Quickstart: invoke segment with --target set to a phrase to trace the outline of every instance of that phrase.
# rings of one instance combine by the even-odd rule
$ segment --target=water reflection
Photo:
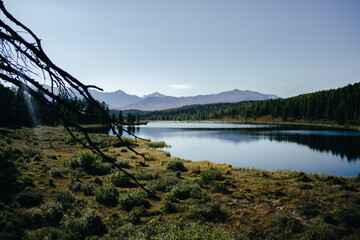
[[[184,136],[189,137],[195,137],[200,139],[205,138],[209,138],[221,140],[234,143],[243,143],[255,141],[262,139],[267,139],[271,141],[295,143],[306,146],[315,151],[330,153],[347,159],[349,161],[356,161],[360,159],[360,132],[342,131],[318,130],[304,130],[300,127],[288,131],[289,127],[269,125],[272,126],[270,131],[268,127],[244,128],[170,128],[148,127],[138,128],[128,129],[132,133],[137,133],[141,137],[146,137],[152,139],[166,139],[170,137],[180,137]]]
[[[164,141],[172,146],[168,151],[175,156],[195,161],[204,160],[220,163],[228,163],[234,166],[242,166],[262,168],[270,170],[280,169],[288,169],[311,172],[326,173],[345,176],[357,176],[360,170],[360,131],[338,131],[332,129],[296,126],[264,125],[251,125],[212,123],[189,123],[157,122],[139,127],[124,129],[142,138],[146,138],[155,141]],[[128,136],[124,130],[123,136]]]

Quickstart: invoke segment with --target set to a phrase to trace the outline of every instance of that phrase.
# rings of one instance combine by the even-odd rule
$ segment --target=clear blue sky
[[[120,89],[130,94],[143,95],[158,91],[164,94],[176,96],[189,96],[214,93],[235,89],[257,91],[287,97],[314,91],[340,87],[360,81],[360,0],[354,0],[176,0],[57,0],[4,0],[4,4],[13,15],[30,28],[43,40],[44,49],[55,63],[85,83],[97,85],[107,91],[114,91]]]

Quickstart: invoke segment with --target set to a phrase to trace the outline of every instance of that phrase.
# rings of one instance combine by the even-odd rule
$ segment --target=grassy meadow
[[[0,129],[0,239],[329,239],[360,239],[360,178],[347,178],[322,174],[310,174],[285,170],[270,171],[246,168],[236,168],[226,164],[214,164],[208,161],[198,162],[187,161],[171,155],[163,148],[167,146],[165,142],[149,142],[137,139],[123,138],[137,151],[146,155],[146,161],[120,144],[115,137],[95,133],[91,134],[98,146],[121,166],[136,177],[154,195],[149,195],[138,186],[127,176],[76,143],[62,127],[37,127],[39,128]]]

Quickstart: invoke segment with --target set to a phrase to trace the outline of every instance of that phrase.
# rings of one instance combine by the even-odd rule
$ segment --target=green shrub
[[[106,188],[101,187],[99,191],[95,192],[95,197],[96,201],[107,206],[115,206],[118,202],[119,198],[119,194],[118,190],[114,187],[110,187]]]
[[[95,189],[94,183],[93,183],[89,182],[91,183],[86,183],[81,185],[80,190],[80,191],[84,193],[85,196],[90,196],[94,195],[93,193],[94,187]]]
[[[204,223],[197,223],[186,221],[178,221],[174,222],[163,220],[156,221],[151,224],[146,224],[134,225],[128,224],[119,229],[117,237],[120,239],[134,240],[145,239],[161,240],[159,239],[184,240],[227,240],[242,239],[246,240],[255,239],[265,239],[265,237],[260,229],[253,227],[239,227],[236,231],[216,225],[211,225]]]
[[[78,157],[73,156],[75,157],[70,158],[67,162],[68,166],[73,169],[75,169],[81,166],[80,165],[80,164],[77,158]]]
[[[35,185],[33,179],[30,177],[27,176],[23,178],[23,186],[24,188],[29,187],[35,187]]]
[[[191,207],[191,213],[193,218],[197,218],[202,220],[209,221],[223,220],[224,216],[220,208],[220,204],[217,202],[212,201],[208,201],[208,202],[200,204],[197,204]]]
[[[208,183],[212,181],[220,181],[224,179],[223,175],[220,169],[211,167],[211,168],[201,171],[200,176],[201,176],[201,180],[205,183]]]
[[[340,223],[344,223],[353,227],[360,227],[360,210],[356,208],[340,208],[342,209],[338,209],[335,213],[335,217],[336,216]]]
[[[180,160],[171,160],[167,162],[167,164],[166,169],[174,171],[183,171],[183,172],[187,171],[187,170],[184,165],[184,163]]]
[[[128,169],[131,168],[131,167],[128,160],[121,160],[117,162],[117,163],[119,167]]]
[[[112,166],[110,163],[104,163],[94,154],[90,151],[86,150],[79,152],[77,156],[78,162],[80,167],[82,167],[87,173],[97,175],[104,175],[110,173]]]
[[[152,190],[155,191],[169,192],[175,185],[181,182],[181,180],[177,178],[173,177],[166,177],[162,178],[159,178],[148,183],[147,188]]]
[[[16,182],[17,177],[18,175],[18,171],[13,161],[12,160],[13,154],[13,150],[12,149],[8,149],[3,152],[0,152],[0,200],[6,201],[10,201],[11,197],[9,193],[16,189],[13,183]]]
[[[36,207],[28,209],[22,212],[23,221],[27,228],[38,228],[42,226],[44,221],[43,212],[40,208]]]
[[[123,148],[119,151],[122,152],[127,152],[129,151],[125,148]]]
[[[287,234],[298,233],[302,232],[303,228],[303,227],[300,221],[294,217],[289,213],[279,213],[275,218],[273,222],[273,225],[276,227],[277,231]]]
[[[191,197],[195,197],[196,198],[199,196],[201,196],[200,191],[201,193],[201,189],[198,185],[194,184],[184,183],[180,183],[172,187],[171,193],[176,197],[182,200],[187,199]]]
[[[214,192],[226,194],[229,194],[230,192],[226,186],[230,184],[226,181],[221,181],[223,182],[214,182],[213,184],[213,188]]]
[[[14,212],[10,212],[2,209],[0,209],[0,239],[13,240],[22,239],[24,234],[24,232],[23,227],[24,223]]]
[[[116,187],[127,187],[132,186],[132,183],[130,181],[130,177],[124,173],[122,172],[116,172],[116,173],[109,176],[108,178],[112,184]]]
[[[333,228],[329,227],[330,226],[319,224],[321,225],[313,225],[309,226],[306,228],[302,238],[304,240],[335,240],[339,239],[335,232]]]
[[[20,205],[20,206],[28,208],[31,207],[39,205],[43,200],[43,195],[40,193],[35,191],[29,190],[25,190],[25,191],[18,193],[16,197],[17,201]]]
[[[200,167],[198,164],[196,167],[192,169],[192,173],[199,174],[201,173]]]
[[[81,217],[73,216],[65,216],[62,222],[62,227],[66,232],[72,236],[74,236],[70,239],[85,239],[86,237],[93,236],[101,236],[107,233],[107,229],[100,216],[94,212],[90,211],[92,212],[87,212],[82,215]]]
[[[119,202],[120,208],[127,211],[131,211],[134,207],[141,206],[148,206],[149,204],[146,193],[144,191],[136,190],[137,191],[129,192],[122,194],[119,198]]]
[[[70,191],[58,191],[55,196],[55,201],[61,204],[65,209],[69,208],[71,204],[75,202],[75,199],[73,195]]]
[[[64,177],[65,174],[67,174],[67,170],[63,168],[61,168],[55,167],[51,169],[50,172],[53,178],[60,178]]]
[[[161,210],[163,211],[161,212],[168,213],[173,213],[177,212],[177,209],[175,203],[174,203],[170,200],[166,199],[168,200],[165,200],[164,204]]]
[[[86,171],[92,168],[94,164],[95,163],[97,158],[95,154],[94,155],[91,151],[85,150],[83,151],[82,151],[77,154],[78,160],[80,167],[84,168]]]
[[[50,159],[57,160],[57,156],[54,154],[49,154],[45,156]]]
[[[57,202],[53,202],[51,203],[47,203],[40,206],[40,210],[42,211],[43,217],[43,224],[47,226],[58,226],[63,216],[63,206],[61,203]]]
[[[158,178],[158,175],[157,174],[147,173],[143,171],[139,171],[141,172],[137,172],[135,175],[136,179],[141,180],[152,180]]]
[[[144,206],[139,206],[135,207],[129,212],[128,217],[128,221],[134,224],[138,224],[141,223],[141,217],[147,215],[147,212]]]

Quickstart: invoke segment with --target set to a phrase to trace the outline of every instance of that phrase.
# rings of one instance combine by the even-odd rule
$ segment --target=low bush
[[[58,191],[55,196],[55,201],[59,203],[66,209],[67,209],[71,206],[70,205],[74,203],[75,201],[74,195],[69,191]]]
[[[66,175],[68,171],[66,169],[62,168],[55,167],[51,169],[50,172],[53,178],[60,178],[64,177],[65,173]]]
[[[23,228],[24,222],[16,215],[12,212],[7,211],[2,209],[0,209],[0,239],[13,240],[22,239],[24,234],[24,232]]]
[[[61,203],[57,202],[50,202],[52,203],[47,203],[40,206],[40,210],[42,211],[43,219],[43,224],[47,226],[58,226],[63,216],[63,207]]]
[[[205,183],[208,183],[212,181],[220,181],[224,179],[223,175],[220,169],[211,167],[211,168],[201,171],[200,176],[201,176],[201,180]]]
[[[118,190],[114,187],[110,187],[106,188],[101,187],[96,193],[95,191],[95,197],[96,201],[104,205],[109,206],[115,206],[118,202],[119,198],[119,194]]]
[[[173,201],[166,199],[168,200],[165,200],[164,204],[161,210],[162,212],[166,213],[170,214],[168,213],[173,213],[177,212],[176,204],[172,202]]]
[[[170,177],[159,178],[148,183],[147,188],[154,191],[169,192],[173,187],[174,186],[180,183],[181,181],[180,179],[173,177],[170,176]]]
[[[134,224],[140,224],[141,222],[141,217],[147,215],[147,212],[144,206],[137,206],[139,207],[135,207],[129,212],[128,217],[128,221]]]
[[[208,201],[208,202],[200,204],[197,204],[191,207],[191,213],[193,218],[195,218],[207,221],[219,221],[224,219],[224,215],[221,210],[220,208],[220,204],[217,202],[212,201]]]
[[[131,167],[128,160],[119,160],[117,163],[119,167],[128,169],[131,168]]]
[[[54,154],[49,154],[45,156],[50,159],[57,160],[57,156]]]
[[[39,205],[43,200],[43,195],[40,193],[35,191],[29,190],[25,190],[25,191],[18,193],[16,197],[17,202],[21,205],[20,206],[28,208],[31,207]]]
[[[156,174],[149,173],[142,171],[138,172],[135,175],[136,179],[141,180],[152,180],[158,178],[158,175]]]
[[[80,165],[80,164],[77,158],[78,157],[73,156],[75,157],[70,158],[67,162],[67,164],[70,168],[75,169],[81,166]]]
[[[188,170],[185,168],[184,163],[180,160],[171,160],[167,162],[166,169],[169,170],[176,171],[180,171],[184,172]]]
[[[116,172],[116,173],[109,176],[108,178],[111,183],[116,187],[128,187],[132,186],[132,183],[130,181],[130,177],[124,173],[122,172]]]
[[[86,150],[79,152],[77,156],[77,161],[79,165],[79,167],[82,167],[87,173],[97,175],[104,175],[110,173],[112,166],[110,163],[105,163],[100,160],[97,156],[90,151]],[[77,167],[77,164],[75,160],[71,159],[68,163],[73,169]]]
[[[80,191],[84,193],[85,196],[90,196],[94,195],[93,192],[93,191],[95,187],[94,183],[90,182],[91,183],[86,183],[81,185],[80,190]]]
[[[339,239],[333,228],[327,225],[320,224],[318,225],[313,225],[307,226],[304,232],[302,239],[305,240],[335,240]]]
[[[30,177],[27,176],[23,178],[23,186],[24,188],[29,187],[35,187],[35,185],[33,179]]]
[[[344,223],[353,227],[360,227],[360,210],[355,208],[340,208],[342,209],[338,209],[335,213],[336,218],[340,221],[338,222]]]
[[[172,194],[179,199],[183,200],[191,197],[198,198],[200,195],[201,197],[201,189],[198,185],[194,184],[185,183],[181,183],[174,186],[173,187],[171,191]]]
[[[147,207],[149,204],[148,199],[147,201],[147,196],[145,192],[140,190],[135,190],[137,191],[129,192],[122,194],[119,198],[119,202],[120,208],[127,211],[131,211],[134,207],[143,206]]]
[[[62,228],[65,232],[71,236],[73,236],[69,239],[85,239],[86,237],[95,236],[101,236],[107,233],[107,229],[100,216],[94,212],[90,211],[91,212],[87,211],[80,217],[69,215],[71,216],[65,216],[62,222]]]
[[[282,233],[282,235],[287,234],[289,235],[295,233],[299,233],[303,231],[303,226],[300,221],[300,220],[296,218],[289,213],[281,213],[277,215],[276,215],[273,221],[273,224],[275,228],[275,231]]]

